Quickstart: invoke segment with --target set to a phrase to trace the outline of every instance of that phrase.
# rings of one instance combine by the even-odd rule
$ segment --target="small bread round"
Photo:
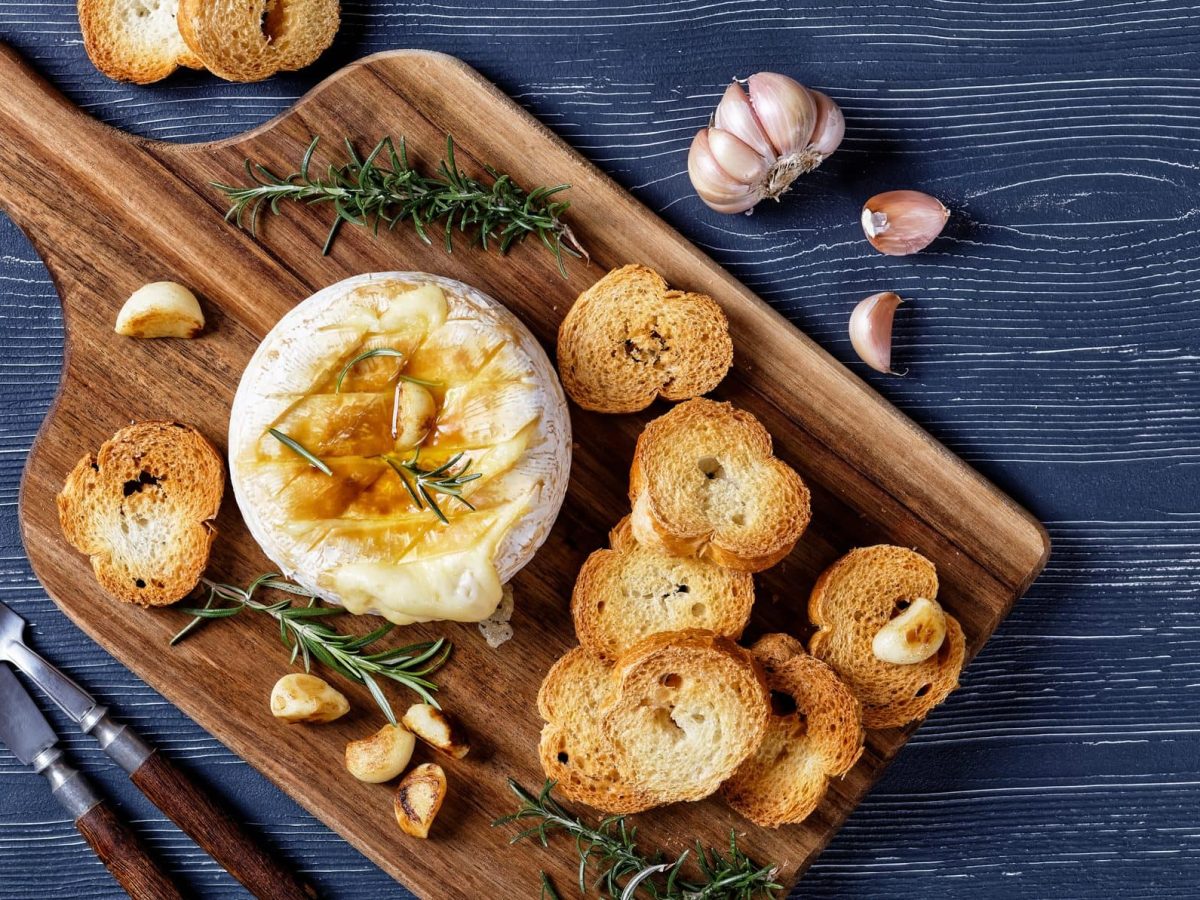
[[[773,711],[764,741],[721,788],[723,797],[732,808],[764,828],[800,823],[814,811],[825,796],[830,778],[848,773],[863,752],[864,734],[861,723],[861,707],[853,694],[828,666],[806,653],[799,641],[784,634],[769,634],[758,641],[750,650],[764,669],[774,704],[778,697],[781,708]]]
[[[293,71],[310,65],[330,46],[340,26],[340,3],[336,0],[179,0],[178,29],[187,45],[213,73],[227,80],[239,82],[261,81],[280,71]]]
[[[568,395],[584,409],[607,413],[631,413],[648,407],[658,396],[675,401],[699,396],[717,387],[732,365],[733,349],[726,316],[719,305],[707,295],[672,290],[658,273],[642,265],[628,265],[610,272],[577,298],[560,327],[557,353],[561,379]]]
[[[144,84],[156,82],[169,76],[181,65],[193,68],[203,68],[203,64],[183,40],[177,22],[179,0],[78,0],[78,13],[85,49],[93,63],[103,74],[115,80]]]
[[[810,520],[810,494],[802,479],[793,469],[773,455],[771,436],[752,414],[728,404],[701,398],[682,403],[647,425],[638,439],[630,477],[630,498],[633,504],[632,529],[639,543],[662,547],[671,555],[699,557],[739,571],[757,572],[770,567],[789,555]]]
[[[765,735],[770,714],[769,696],[763,674],[747,650],[711,632],[695,629],[679,632],[656,634],[638,643],[620,658],[614,670],[617,686],[603,718],[603,728],[615,751],[617,767],[624,781],[647,791],[663,803],[698,800],[710,795],[755,751]]]
[[[886,544],[852,550],[820,575],[809,599],[809,618],[818,629],[809,641],[809,653],[827,663],[852,690],[863,706],[863,724],[874,729],[902,726],[923,717],[957,687],[964,660],[965,644],[962,628],[954,617],[946,613],[946,636],[939,650],[926,661],[906,666],[877,659],[871,646],[876,633],[918,596],[935,601],[939,585],[934,564],[915,551]]]
[[[57,499],[61,527],[69,543],[90,558],[97,580],[108,593],[123,601],[154,607],[174,603],[191,593],[205,570],[216,531],[213,524],[223,495],[225,473],[221,456],[197,430],[177,422],[151,421],[127,426],[104,443],[96,455],[87,454],[75,465]]]
[[[643,790],[624,782],[618,772],[612,747],[600,725],[601,715],[611,702],[615,686],[610,665],[582,648],[575,648],[558,660],[548,673],[538,693],[538,709],[545,722],[539,745],[539,755],[545,775],[556,782],[558,793],[570,800],[584,803],[609,814],[628,814],[641,811],[656,805],[656,799]]]
[[[586,649],[611,662],[640,640],[653,634],[695,628],[705,629],[736,641],[748,621],[754,599],[753,576],[694,558],[672,556],[655,547],[642,546],[634,540],[628,515],[613,530],[610,537],[611,548],[594,551],[582,566],[572,595],[571,608],[578,640]]]

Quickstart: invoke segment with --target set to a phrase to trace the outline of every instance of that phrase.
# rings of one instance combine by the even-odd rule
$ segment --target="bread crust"
[[[611,271],[578,297],[559,328],[557,351],[560,376],[567,394],[582,408],[603,413],[629,413],[644,409],[660,396],[673,401],[689,399],[711,391],[724,378],[733,362],[733,346],[724,312],[712,298],[702,294],[671,290],[657,271],[633,263]]]
[[[681,404],[647,425],[638,439],[630,475],[633,533],[639,542],[660,547],[672,555],[696,557],[745,572],[758,572],[777,564],[789,554],[808,525],[811,516],[809,491],[797,472],[773,455],[771,436],[753,415],[730,404],[699,398]],[[711,465],[716,474],[704,472]]]
[[[147,606],[168,605],[184,598],[196,587],[206,567],[216,531],[214,523],[224,491],[225,472],[221,455],[195,428],[177,422],[151,421],[127,426],[103,444],[97,453],[80,458],[56,499],[62,531],[70,544],[89,557],[97,580],[108,593],[120,600]]]
[[[965,657],[965,641],[962,628],[954,617],[946,613],[946,636],[939,651],[923,663],[900,665],[879,660],[871,649],[874,636],[899,611],[896,604],[922,596],[935,601],[939,587],[934,563],[912,550],[885,544],[852,550],[827,569],[813,586],[808,605],[809,619],[818,628],[809,641],[809,653],[829,664],[862,702],[864,726],[873,729],[898,727],[923,718],[956,688]]]

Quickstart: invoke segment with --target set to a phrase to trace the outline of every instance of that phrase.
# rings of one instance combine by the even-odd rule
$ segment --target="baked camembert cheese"
[[[502,598],[502,585],[525,565],[548,535],[565,495],[570,463],[570,425],[562,390],[549,360],[531,333],[505,307],[461,282],[419,273],[383,273],[353,277],[318,292],[286,315],[264,339],[244,373],[232,406],[229,436],[230,470],[237,502],[253,536],[288,577],[355,613],[374,613],[398,624],[438,620],[481,621],[493,613]]]

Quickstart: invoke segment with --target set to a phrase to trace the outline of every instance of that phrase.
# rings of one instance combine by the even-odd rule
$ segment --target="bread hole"
[[[723,470],[719,461],[715,457],[708,456],[700,458],[696,464],[708,480],[715,480],[723,475]]]
[[[773,691],[770,694],[770,698],[772,713],[777,716],[787,716],[797,713],[798,707],[794,698],[790,695],[783,692]]]
[[[146,583],[144,579],[140,578],[136,578],[135,583],[136,587],[140,589],[146,587]]]
[[[666,707],[659,707],[654,711],[653,718],[654,724],[659,728],[669,734],[673,739],[679,739],[683,734],[683,730],[675,720],[672,715],[673,709]]]
[[[123,496],[128,497],[135,493],[139,493],[147,486],[154,486],[159,484],[159,479],[143,469],[137,479],[127,480],[123,486]]]
[[[557,761],[561,764],[567,764],[569,761],[569,754],[564,751],[560,751],[557,755]]]
[[[741,526],[745,524],[745,519],[744,515],[740,513],[735,513],[731,518],[732,523],[737,526]]]
[[[261,29],[264,39],[269,43],[280,33],[284,19],[284,3],[279,0],[268,2],[261,24]]]
[[[915,697],[919,698],[925,696],[932,689],[932,684],[926,683],[919,688],[916,692]]]
[[[690,615],[694,617],[699,617],[704,615],[707,609],[706,604],[702,603],[694,603],[690,609]]]
[[[694,713],[690,715],[692,721],[698,724],[702,724],[706,721],[706,717],[700,713]]]
[[[596,606],[597,612],[601,611],[605,608],[606,602],[602,600],[597,602]]]
[[[685,584],[678,584],[675,588],[675,593],[686,594],[690,592],[690,588]]]
[[[895,601],[890,618],[895,618],[904,611],[911,605],[911,601],[907,599],[899,599]]]
[[[662,686],[674,689],[681,687],[682,681],[681,676],[675,673],[666,673],[660,677],[659,681]]]

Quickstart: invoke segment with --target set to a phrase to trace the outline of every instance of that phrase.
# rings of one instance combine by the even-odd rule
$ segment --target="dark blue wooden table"
[[[281,111],[324,75],[367,52],[396,47],[428,47],[460,56],[492,79],[1047,523],[1055,545],[1047,571],[965,674],[962,689],[934,714],[803,881],[800,897],[1197,897],[1200,874],[1200,359],[1200,27],[1196,6],[1176,0],[924,0],[800,5],[778,0],[513,0],[488,5],[462,0],[344,2],[344,25],[336,45],[312,70],[245,87],[187,72],[149,89],[115,84],[96,74],[83,53],[72,1],[0,3],[0,35],[93,116],[139,134],[181,142],[232,135]],[[0,594],[36,623],[31,639],[238,809],[334,898],[408,895],[84,637],[41,592],[24,559],[16,521],[17,488],[27,449],[55,391],[63,349],[59,304],[46,272],[22,234],[4,220],[0,232]],[[686,148],[730,77],[764,69],[787,72],[835,97],[849,121],[844,149],[781,204],[747,217],[718,217],[695,200],[685,173]],[[0,898],[117,897],[118,890],[37,779],[0,750]],[[95,746],[55,718],[73,760],[94,775],[165,860],[207,898],[243,896],[232,881],[124,782]],[[948,235],[919,257],[892,260],[871,252],[856,223],[859,205],[878,189],[925,188],[956,210]],[[909,299],[898,318],[896,356],[906,378],[876,377],[854,360],[844,327],[856,299],[889,288]]]

